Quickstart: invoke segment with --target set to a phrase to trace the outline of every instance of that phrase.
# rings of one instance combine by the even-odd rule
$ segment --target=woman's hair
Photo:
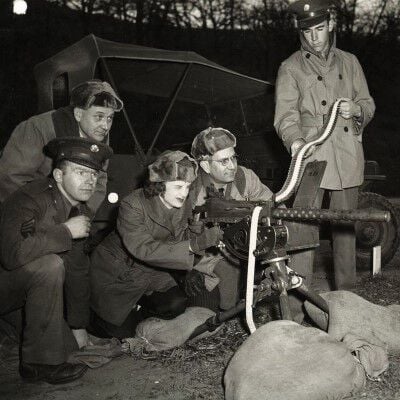
[[[152,182],[147,179],[144,183],[143,188],[144,197],[149,198],[156,196],[157,196],[165,192],[166,186],[165,187],[165,182]]]

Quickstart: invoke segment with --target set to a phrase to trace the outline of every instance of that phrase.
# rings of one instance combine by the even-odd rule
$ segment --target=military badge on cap
[[[289,5],[289,12],[295,16],[295,20],[298,25],[300,29],[308,28],[312,26],[320,23],[329,18],[330,11],[335,4],[335,0],[297,0]]]
[[[100,142],[94,142],[93,140],[79,137],[63,137],[54,139],[47,144],[45,148],[45,153],[54,160],[56,166],[61,160],[66,160],[97,170],[103,170],[106,160],[112,156],[113,152],[110,146]]]

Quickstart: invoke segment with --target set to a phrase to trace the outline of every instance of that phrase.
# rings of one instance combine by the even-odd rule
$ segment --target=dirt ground
[[[193,399],[222,400],[224,396],[222,380],[225,368],[235,351],[249,335],[238,317],[230,321],[214,336],[194,343],[188,343],[177,349],[155,353],[144,354],[138,357],[123,356],[98,369],[90,369],[82,379],[71,383],[57,386],[46,384],[27,384],[20,379],[17,369],[17,354],[8,355],[0,360],[0,399],[65,400],[134,400],[150,399],[165,400],[189,400]],[[360,272],[356,292],[372,302],[382,305],[399,303],[400,271],[400,255],[398,254],[389,266],[385,267],[382,276],[372,279],[369,272]],[[390,360],[390,368],[376,381],[368,381],[367,385],[361,393],[349,398],[355,400],[387,400],[400,399],[400,356],[392,356]],[[316,263],[318,267],[315,278],[315,288],[324,290],[328,288],[331,263],[330,250],[327,242],[322,244]]]

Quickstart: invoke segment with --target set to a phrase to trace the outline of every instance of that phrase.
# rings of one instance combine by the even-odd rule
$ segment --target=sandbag
[[[284,320],[271,322],[259,328],[242,344],[229,363],[224,378],[226,400],[337,400],[362,389],[365,384],[365,374],[362,366],[358,363],[344,344],[337,341],[321,330],[302,326],[294,322]]]
[[[206,308],[200,307],[188,307],[184,313],[173,319],[169,320],[165,320],[153,317],[147,319],[138,324],[136,331],[136,337],[123,340],[129,343],[130,347],[132,353],[137,353],[143,350],[148,351],[158,351],[167,350],[181,345],[187,341],[192,333],[197,327],[205,322],[209,318],[215,316],[214,312]],[[205,333],[197,338],[206,336],[210,334],[206,332]]]
[[[311,303],[307,301],[305,304],[306,311],[314,322],[322,329],[326,330],[332,337],[340,341],[349,333],[365,339],[370,343],[383,346],[387,348],[390,354],[400,354],[400,305],[384,306],[376,305],[353,293],[348,291],[334,291],[320,294],[327,301],[329,308],[329,325],[327,314]]]

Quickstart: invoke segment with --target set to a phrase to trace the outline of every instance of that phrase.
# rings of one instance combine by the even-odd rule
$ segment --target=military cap
[[[197,160],[205,160],[209,159],[217,152],[224,149],[236,146],[236,139],[234,135],[226,129],[209,127],[201,132],[194,138],[191,149],[191,153],[193,157]]]
[[[93,169],[98,170],[103,170],[106,160],[112,156],[113,152],[110,146],[103,143],[80,137],[62,137],[51,140],[45,147],[45,153],[54,160],[55,165],[63,160],[67,160]]]
[[[312,26],[320,23],[327,19],[332,8],[334,1],[332,0],[299,0],[294,2],[289,5],[289,12],[295,15],[298,26],[301,29],[308,28]]]
[[[164,182],[181,180],[188,182],[192,182],[196,179],[198,167],[197,162],[187,154],[181,151],[166,151],[157,158],[157,160],[148,166],[149,172],[149,180],[152,182]]]
[[[102,106],[102,104],[96,104],[97,96],[103,94],[107,94],[111,96],[115,101],[115,111],[120,111],[123,107],[123,103],[109,83],[94,79],[82,83],[76,86],[72,89],[70,103],[72,106],[87,109],[91,106],[94,105]]]

